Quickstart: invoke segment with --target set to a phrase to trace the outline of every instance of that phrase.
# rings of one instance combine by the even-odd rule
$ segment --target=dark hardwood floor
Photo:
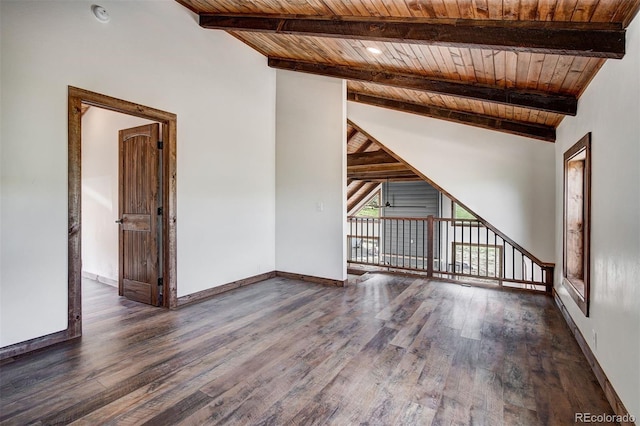
[[[1,366],[0,421],[4,424],[147,424],[151,425],[246,424],[381,424],[410,424],[562,425],[573,423],[575,412],[612,413],[601,389],[550,297],[522,292],[508,292],[385,275],[374,275],[367,280],[341,289],[278,278],[225,293],[212,299],[174,312],[121,299],[114,288],[87,280],[83,287],[84,334],[83,339],[17,358]]]

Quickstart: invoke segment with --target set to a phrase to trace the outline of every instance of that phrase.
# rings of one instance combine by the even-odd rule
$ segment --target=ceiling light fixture
[[[98,21],[102,23],[106,23],[110,21],[110,17],[108,13],[104,7],[97,5],[93,5],[92,4],[91,9],[95,17]]]
[[[375,47],[367,47],[366,50],[373,54],[378,55],[379,55],[383,52],[381,50]]]

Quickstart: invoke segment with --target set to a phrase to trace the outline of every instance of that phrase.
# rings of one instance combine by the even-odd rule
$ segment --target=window
[[[357,217],[380,217],[380,193],[379,191],[354,215]]]
[[[563,241],[563,284],[586,316],[589,316],[590,224],[590,187],[591,159],[590,154],[591,134],[589,133],[564,153],[564,184]]]
[[[454,220],[454,225],[478,226],[477,219],[473,214],[460,205],[454,201],[452,201],[452,217],[455,221]]]

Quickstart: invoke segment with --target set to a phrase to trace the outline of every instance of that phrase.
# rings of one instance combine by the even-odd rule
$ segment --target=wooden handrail
[[[427,235],[433,235],[434,222],[454,223],[459,222],[472,224],[473,223],[478,223],[490,230],[503,241],[502,245],[508,244],[543,270],[546,275],[546,290],[550,292],[553,285],[553,272],[556,264],[541,261],[517,244],[503,233],[492,226],[482,219],[466,219],[440,218],[432,216],[424,217],[389,217],[385,216],[377,217],[366,217],[350,216],[346,219],[350,222],[361,222],[364,226],[368,223],[376,223],[382,221],[402,221],[423,222],[427,228]],[[433,272],[432,261],[433,263],[433,254],[431,245],[429,245],[431,253],[426,254],[431,276]],[[349,236],[354,237],[354,235]]]

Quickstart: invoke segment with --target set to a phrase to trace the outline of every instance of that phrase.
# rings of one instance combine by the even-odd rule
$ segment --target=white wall
[[[452,222],[447,222],[440,232],[440,261],[446,260],[447,264],[441,263],[440,269],[445,271],[447,267],[451,268],[450,264],[453,259],[453,251],[452,242],[467,244],[478,244],[492,246],[498,246],[501,255],[496,257],[496,263],[493,263],[493,258],[489,256],[489,262],[484,268],[489,274],[494,274],[501,270],[503,271],[503,276],[508,279],[516,279],[536,281],[540,283],[544,282],[543,270],[525,257],[518,251],[513,251],[509,243],[505,243],[500,236],[483,226],[479,227],[471,226],[467,222],[462,226],[456,225]],[[442,217],[453,218],[452,205],[452,200],[442,193]],[[479,262],[474,258],[470,261],[468,252],[463,253],[462,261],[475,268],[481,269],[477,264],[482,262],[485,258],[481,257]],[[527,287],[513,283],[507,283],[511,286]],[[455,262],[460,262],[462,258],[458,258]],[[473,269],[471,273],[477,273]]]
[[[626,407],[636,418],[640,418],[640,18],[636,18],[627,31],[626,56],[621,60],[608,60],[580,98],[577,116],[565,118],[559,128],[556,146],[556,254],[556,288],[568,310]],[[562,270],[563,153],[588,132],[592,132],[591,297],[590,318],[585,317],[560,283]],[[592,330],[597,333],[597,346],[593,338]]]
[[[0,53],[0,246],[2,239],[2,209],[2,190],[1,177],[3,176],[2,171],[2,130],[2,98],[3,100],[2,91],[2,56]],[[2,285],[2,275],[0,271],[0,308],[2,305],[2,293],[1,289]],[[0,315],[0,337],[2,334],[2,315]],[[0,270],[2,267],[2,251],[0,248]],[[0,25],[2,21],[2,7],[0,7]],[[2,44],[2,32],[0,28],[0,48]]]
[[[342,80],[278,70],[277,75],[276,158],[276,270],[338,280],[346,280],[346,85]]]
[[[554,144],[531,139],[390,110],[348,101],[348,117],[379,141],[419,170],[434,182],[541,260],[551,262],[555,259],[554,242]]]
[[[0,345],[4,346],[65,329],[67,316],[67,86],[72,85],[178,114],[177,157],[177,202],[178,296],[184,295],[275,269],[275,72],[267,67],[265,58],[226,33],[199,28],[195,15],[173,1],[100,1],[112,17],[106,25],[95,20],[90,11],[91,1],[1,1],[2,166],[1,320]]]
[[[118,152],[119,148],[118,137],[119,130],[151,123],[151,121],[91,106],[82,117],[82,272],[97,277],[103,282],[112,283],[118,279],[118,225],[114,223],[118,216]]]

